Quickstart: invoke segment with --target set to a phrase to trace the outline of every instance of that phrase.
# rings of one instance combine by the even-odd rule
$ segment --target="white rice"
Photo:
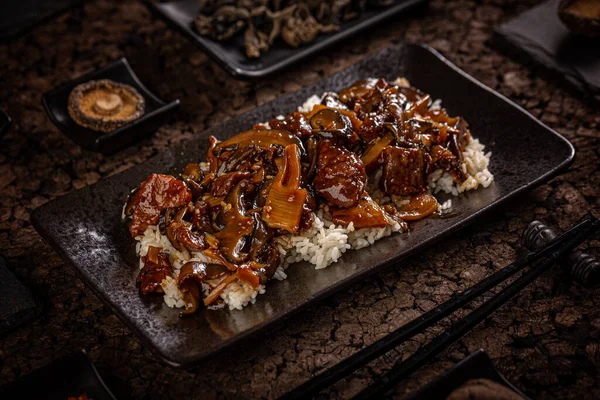
[[[451,194],[456,196],[463,192],[476,189],[480,186],[487,188],[493,181],[493,176],[488,168],[492,152],[484,153],[485,146],[480,143],[477,138],[471,138],[463,153],[463,172],[467,177],[464,182],[457,184],[451,174],[440,169],[437,170],[428,176],[429,187],[430,191],[434,194],[441,192]]]
[[[315,269],[322,269],[337,261],[348,249],[359,249],[370,246],[378,240],[401,230],[401,225],[394,221],[384,228],[368,228],[355,230],[352,223],[347,227],[337,226],[327,218],[327,207],[318,210],[314,217],[313,225],[308,230],[296,235],[288,235],[277,238],[277,247],[283,263],[276,271],[273,278],[281,281],[288,277],[284,270],[292,263],[303,261],[313,265]],[[439,169],[428,176],[429,191],[433,194],[442,192],[457,196],[463,192],[476,189],[480,186],[487,187],[493,182],[493,176],[488,169],[491,152],[485,153],[484,146],[476,138],[471,138],[463,153],[463,171],[467,177],[464,182],[457,184],[449,173]],[[149,226],[142,236],[137,237],[136,253],[140,258],[140,268],[144,267],[140,257],[146,255],[150,246],[162,248],[162,252],[169,254],[174,276],[165,278],[161,284],[164,292],[164,302],[170,307],[180,308],[185,306],[183,295],[176,283],[181,268],[187,261],[210,262],[219,262],[206,256],[201,252],[192,253],[176,250],[171,244],[167,237],[162,235],[157,226]],[[219,296],[230,310],[240,310],[247,305],[255,302],[258,295],[265,293],[265,287],[261,284],[257,290],[244,281],[236,281],[227,286]],[[398,205],[407,200],[396,196],[385,196],[375,185],[371,185],[370,194],[380,204],[392,202]],[[304,112],[311,111],[314,106],[321,103],[322,96],[312,95],[297,110]],[[444,213],[451,209],[452,201],[448,200],[439,205],[439,212]],[[437,100],[432,103],[431,109],[441,109],[441,101]],[[409,85],[408,81],[400,78],[393,83],[403,85]],[[208,170],[208,163],[201,163],[202,170]]]

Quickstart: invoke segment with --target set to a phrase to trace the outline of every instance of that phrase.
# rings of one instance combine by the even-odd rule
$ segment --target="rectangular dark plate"
[[[261,78],[293,64],[329,46],[381,22],[399,13],[429,0],[396,0],[394,5],[383,8],[370,8],[361,13],[357,18],[340,24],[340,30],[334,33],[320,35],[312,42],[296,48],[291,47],[281,40],[276,40],[268,51],[257,59],[250,59],[246,57],[244,47],[243,32],[230,40],[221,42],[199,35],[193,26],[193,21],[200,8],[200,0],[180,0],[171,2],[157,3],[150,0],[144,0],[150,9],[163,19],[171,26],[179,31],[213,58],[226,70],[235,76],[246,78]]]
[[[473,79],[452,65],[434,50],[416,45],[401,44],[374,55],[334,75],[295,93],[288,94],[202,133],[196,138],[162,153],[142,164],[83,189],[69,194],[37,209],[32,216],[33,225],[67,262],[73,265],[83,280],[168,364],[186,367],[198,363],[203,357],[232,344],[372,273],[400,260],[473,221],[477,217],[519,193],[547,179],[569,164],[575,153],[570,143],[513,103]],[[163,305],[161,296],[139,296],[135,283],[138,265],[126,227],[120,222],[121,210],[127,193],[154,172],[174,172],[205,157],[209,135],[225,138],[247,129],[255,123],[292,111],[312,94],[340,89],[364,77],[382,77],[393,79],[398,76],[405,76],[417,87],[441,99],[451,115],[462,115],[469,121],[473,134],[482,140],[493,153],[490,168],[496,179],[491,187],[453,198],[454,217],[445,219],[430,218],[413,224],[410,235],[395,235],[381,240],[371,247],[346,253],[339,262],[323,270],[316,271],[305,264],[293,264],[288,271],[288,280],[281,282],[270,282],[266,295],[261,295],[256,303],[242,311],[201,311],[194,318],[179,319],[178,312]]]
[[[409,398],[409,400],[427,400],[446,399],[452,392],[460,387],[468,381],[474,379],[485,379],[490,380],[508,388],[526,400],[530,399],[525,395],[498,372],[486,352],[480,349],[474,352],[447,371],[435,379]]]
[[[161,124],[167,121],[179,106],[179,100],[166,103],[153,94],[139,79],[129,64],[126,58],[121,58],[109,64],[45,93],[42,97],[42,102],[47,114],[57,127],[79,145],[89,150],[105,153],[110,153],[128,145],[141,138],[156,131]],[[143,115],[139,118],[110,132],[100,132],[81,126],[72,119],[68,112],[68,99],[73,88],[82,83],[101,79],[107,79],[129,85],[136,89],[145,100],[145,110]]]

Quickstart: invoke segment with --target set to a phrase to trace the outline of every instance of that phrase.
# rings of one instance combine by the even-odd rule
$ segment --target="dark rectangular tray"
[[[200,0],[182,0],[158,3],[151,0],[144,0],[154,13],[165,20],[168,24],[179,31],[213,58],[226,70],[235,76],[245,78],[259,78],[264,77],[293,64],[323,49],[392,17],[400,12],[428,1],[429,0],[397,0],[394,5],[384,8],[368,9],[363,12],[355,19],[341,23],[339,32],[320,35],[312,42],[293,49],[282,41],[275,41],[270,50],[257,59],[248,59],[245,54],[243,43],[243,33],[228,41],[221,42],[199,35],[193,26],[194,17],[198,14],[200,6]]]
[[[172,365],[186,367],[196,364],[203,358],[264,329],[275,322],[381,269],[424,249],[435,241],[463,227],[517,194],[553,176],[573,159],[574,149],[568,141],[513,103],[465,74],[432,49],[416,45],[400,44],[372,56],[330,77],[294,93],[288,94],[200,134],[195,138],[163,152],[142,164],[41,206],[32,215],[32,222],[41,235],[79,274],[82,280],[166,362]],[[206,154],[209,135],[225,138],[252,127],[256,123],[293,110],[312,94],[341,89],[355,81],[370,76],[391,79],[404,75],[417,87],[441,99],[451,115],[462,115],[469,121],[473,133],[493,152],[490,168],[496,179],[490,187],[453,198],[453,216],[445,219],[431,218],[412,224],[410,235],[395,235],[381,240],[372,246],[358,251],[348,251],[339,261],[326,269],[317,271],[304,264],[293,264],[288,270],[288,280],[269,283],[266,294],[259,297],[256,303],[241,311],[201,311],[192,318],[179,319],[177,311],[164,305],[161,296],[141,296],[134,282],[139,268],[133,249],[133,242],[121,220],[122,205],[128,192],[154,172],[171,172],[204,158]]]

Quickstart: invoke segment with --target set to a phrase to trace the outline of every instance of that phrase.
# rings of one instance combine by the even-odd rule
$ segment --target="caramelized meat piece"
[[[393,115],[386,113],[379,113],[377,114],[368,115],[365,119],[358,134],[362,140],[368,143],[375,139],[383,136],[388,132],[398,132],[398,122]]]
[[[350,87],[339,92],[340,100],[346,104],[351,110],[355,111],[360,119],[364,119],[369,113],[374,113],[380,111],[384,105],[382,92],[390,86],[384,79],[369,79],[367,80],[357,82]]]
[[[365,192],[359,202],[355,206],[348,208],[335,208],[331,211],[332,217],[332,221],[337,225],[341,225],[346,227],[352,222],[355,229],[368,228],[378,228],[387,226],[389,222],[385,212],[378,204],[373,201],[369,195]]]
[[[462,155],[460,159],[455,156],[452,151],[451,151],[446,148],[439,145],[434,145],[431,150],[432,164],[439,168],[444,170],[449,171],[462,181],[463,174],[461,169]]]
[[[166,277],[171,275],[172,270],[168,255],[164,253],[158,253],[159,249],[151,247],[150,248],[147,256],[142,257],[143,267],[139,273],[136,281],[140,286],[140,290],[145,294],[154,292],[159,293],[163,291],[161,285],[161,283]]]
[[[317,173],[313,182],[315,191],[334,205],[342,207],[350,207],[358,203],[364,191],[366,184],[366,173],[365,168],[360,158],[355,154],[330,140],[322,139],[319,144],[319,152],[317,166]]]
[[[251,173],[246,171],[242,172],[236,172],[223,173],[213,182],[211,194],[215,197],[222,197],[226,196],[237,183],[245,179],[250,177]]]
[[[427,163],[426,156],[426,152],[420,148],[404,148],[389,146],[383,150],[383,172],[379,184],[380,189],[388,194],[405,196],[419,194],[425,192],[427,183],[426,176]]]
[[[312,133],[312,129],[308,121],[304,115],[298,112],[296,112],[287,115],[283,120],[277,118],[273,119],[269,122],[269,126],[273,129],[284,130],[291,132],[302,138],[310,136]]]
[[[161,211],[166,208],[177,207],[188,204],[192,198],[191,192],[183,181],[175,179],[173,176],[158,174],[152,174],[146,181],[142,183],[132,199],[132,203],[133,211],[132,220],[129,230],[132,237],[143,234],[148,226],[158,224]]]

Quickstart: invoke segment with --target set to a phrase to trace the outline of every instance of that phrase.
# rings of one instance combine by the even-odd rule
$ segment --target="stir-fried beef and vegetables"
[[[202,262],[191,257],[177,271],[172,267],[169,255],[163,248],[151,246],[141,259],[143,266],[137,279],[142,293],[162,292],[165,278],[174,279],[185,303],[183,314],[194,313],[201,305],[210,306],[221,302],[220,295],[232,282],[242,282],[256,290],[273,276],[284,260],[278,239],[310,230],[319,209],[336,226],[357,230],[384,227],[393,224],[406,230],[406,221],[415,221],[438,211],[438,202],[428,189],[428,176],[438,169],[450,174],[456,183],[464,182],[466,171],[463,161],[463,150],[471,138],[467,123],[462,117],[450,117],[443,108],[433,107],[431,96],[405,84],[391,84],[383,79],[366,79],[335,93],[326,93],[310,111],[296,111],[224,140],[211,137],[207,163],[189,164],[179,176],[153,174],[130,195],[124,209],[125,215],[131,217],[130,232],[133,238],[142,236],[149,227],[155,226],[175,250],[189,254],[203,254]],[[379,201],[383,196],[394,201]]]

